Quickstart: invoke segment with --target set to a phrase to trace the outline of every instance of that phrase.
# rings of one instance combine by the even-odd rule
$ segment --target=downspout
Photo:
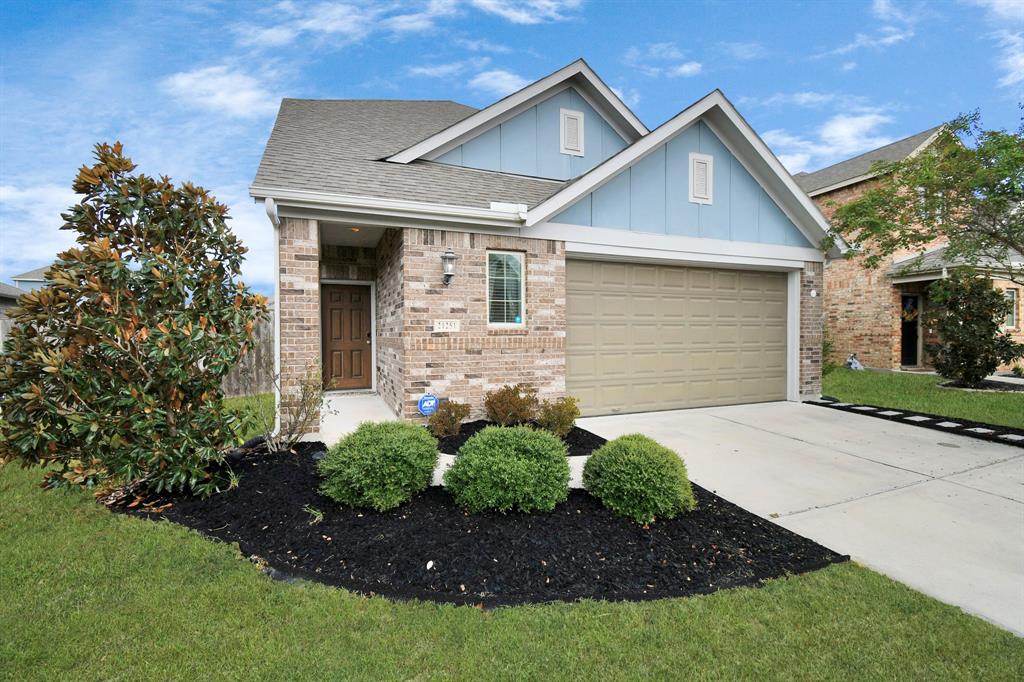
[[[280,288],[280,218],[275,200],[268,196],[264,201],[264,206],[274,232],[273,244],[274,252],[273,262],[274,272],[274,296],[273,329],[274,362],[273,367],[274,377],[273,384],[275,407],[275,419],[272,435],[276,436],[280,433],[281,421],[280,412],[281,406],[280,383],[281,370],[280,361],[280,314],[281,309]]]

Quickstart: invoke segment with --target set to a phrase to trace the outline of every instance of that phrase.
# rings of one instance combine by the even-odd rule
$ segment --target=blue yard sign
[[[437,397],[431,394],[427,393],[420,398],[418,402],[418,409],[421,414],[425,416],[429,416],[436,412],[439,401]]]

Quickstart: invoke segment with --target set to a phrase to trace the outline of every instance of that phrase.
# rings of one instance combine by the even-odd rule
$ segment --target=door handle
[[[371,343],[371,332],[367,332],[366,339],[366,343],[369,344]]]

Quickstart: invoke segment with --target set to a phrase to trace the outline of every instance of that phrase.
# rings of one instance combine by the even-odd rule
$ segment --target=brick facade
[[[397,414],[401,413],[405,390],[404,379],[405,355],[403,346],[404,318],[404,280],[403,263],[404,243],[402,230],[388,229],[376,246],[376,270],[377,276],[376,299],[376,332],[377,392],[392,410]]]
[[[823,285],[823,263],[807,262],[800,274],[800,322],[799,345],[799,393],[802,398],[818,398],[821,394],[822,345]]]
[[[279,237],[279,290],[281,414],[282,423],[287,422],[303,383],[310,371],[319,371],[321,359],[320,302],[320,263],[318,222],[314,220],[284,218],[281,222]]]

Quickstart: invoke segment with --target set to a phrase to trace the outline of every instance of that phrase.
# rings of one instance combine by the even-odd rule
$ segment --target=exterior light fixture
[[[448,247],[446,251],[441,255],[443,276],[443,285],[448,286],[455,275],[455,264],[458,257],[453,251],[451,247]]]

